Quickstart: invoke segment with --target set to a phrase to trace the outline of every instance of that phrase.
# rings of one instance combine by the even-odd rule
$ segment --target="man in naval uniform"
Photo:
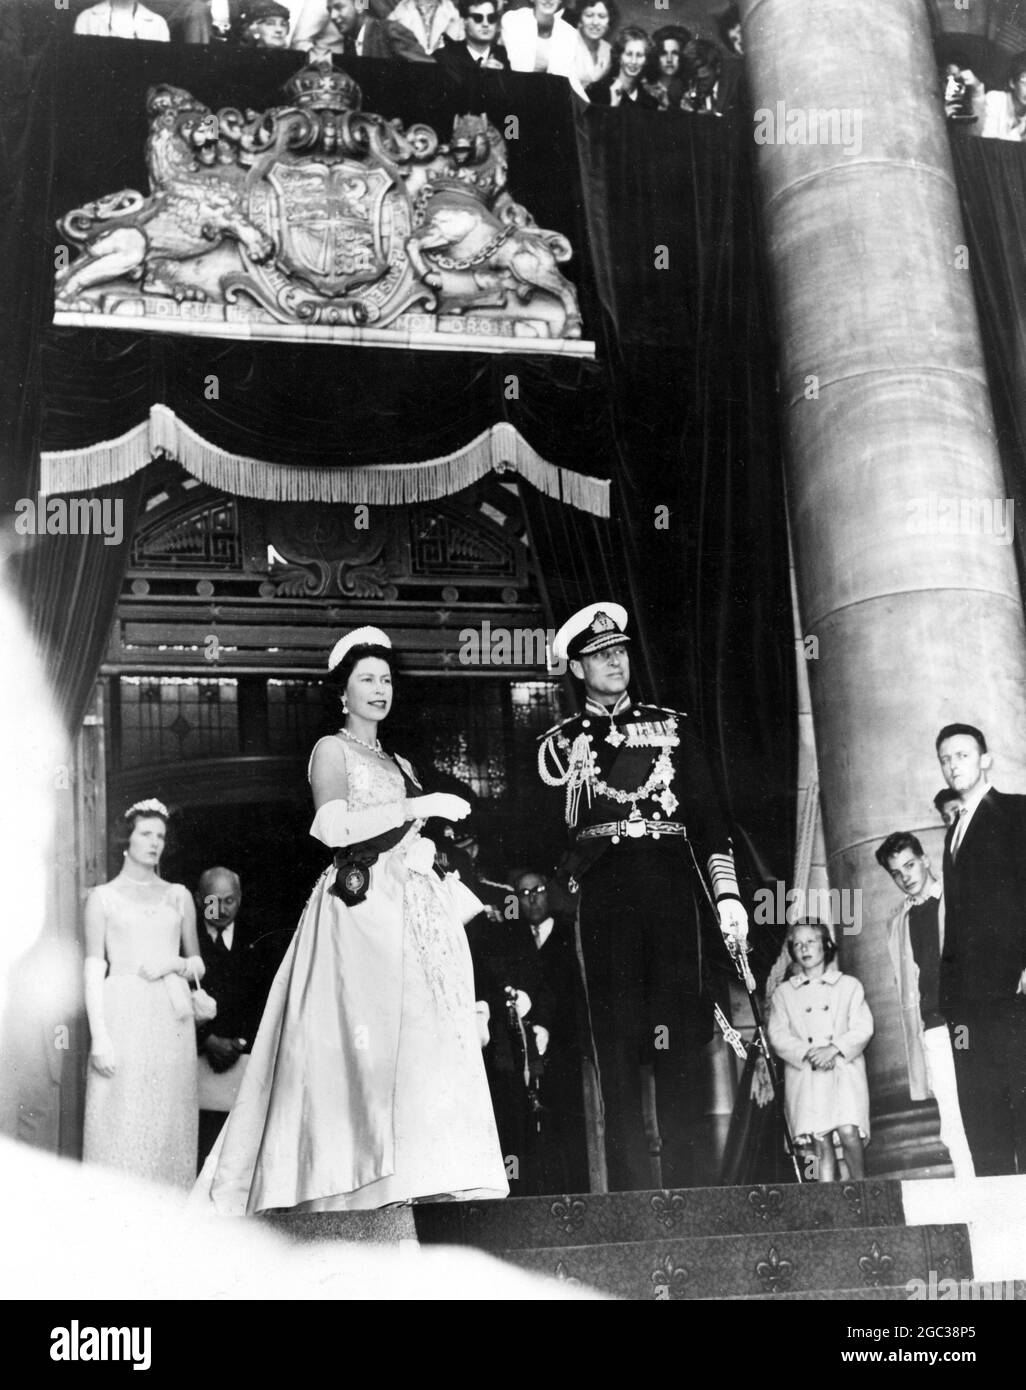
[[[745,939],[749,923],[738,892],[731,846],[703,748],[680,712],[631,701],[626,610],[606,601],[587,606],[568,620],[556,635],[553,650],[584,685],[585,709],[541,736],[539,772],[546,785],[563,788],[571,847],[562,870],[580,886],[580,946],[602,1105],[609,1190],[636,1190],[654,1186],[641,1094],[640,1064],[653,1066],[664,1187],[687,1186],[692,1182],[691,1123],[700,1097],[696,1085],[701,1049],[712,1033],[711,1005],[703,996],[700,923],[717,919],[726,941]]]

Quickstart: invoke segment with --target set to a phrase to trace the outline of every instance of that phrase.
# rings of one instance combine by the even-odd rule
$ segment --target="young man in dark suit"
[[[968,724],[950,724],[940,731],[935,745],[945,781],[960,797],[959,816],[946,835],[943,870],[946,919],[940,981],[940,1008],[951,1028],[960,1106],[977,1176],[1026,1173],[1026,796],[1000,793],[988,784],[992,761],[983,732]]]
[[[500,9],[499,0],[459,0],[458,7],[464,22],[465,37],[461,39],[444,38],[442,46],[435,55],[437,63],[451,72],[466,72],[485,69],[494,70],[510,69],[509,58],[499,38]]]

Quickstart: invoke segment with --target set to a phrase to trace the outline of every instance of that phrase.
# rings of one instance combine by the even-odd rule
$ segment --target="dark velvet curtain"
[[[719,119],[672,114],[655,121],[644,111],[581,107],[578,135],[590,246],[602,308],[600,348],[613,389],[613,498],[629,586],[644,636],[657,699],[684,708],[719,761],[720,781],[733,816],[751,830],[763,853],[782,875],[790,861],[791,797],[795,769],[794,662],[771,313],[757,221],[750,124],[743,114]]]
[[[40,41],[30,13],[14,5],[0,13],[0,88],[5,94],[0,121],[0,299],[6,307],[4,369],[0,376],[0,409],[5,445],[1,481],[4,515],[13,517],[18,500],[37,502],[38,460],[44,437],[41,358],[52,313],[53,232],[48,197],[60,137],[54,45]],[[80,726],[102,658],[138,511],[142,477],[86,496],[117,505],[118,536],[41,534],[21,535],[8,530],[5,551],[5,578],[19,594],[50,680],[56,705],[70,733]],[[82,420],[91,419],[97,406],[95,395],[74,372],[66,380],[66,408]],[[109,371],[120,372],[121,347],[82,335],[78,348],[83,358],[104,356]],[[148,387],[153,387],[152,370],[147,368]]]
[[[974,286],[989,385],[1008,497],[1014,501],[1014,516],[1020,579],[1024,578],[1026,550],[1026,148],[1015,142],[956,137],[950,142],[966,231],[969,264]]]

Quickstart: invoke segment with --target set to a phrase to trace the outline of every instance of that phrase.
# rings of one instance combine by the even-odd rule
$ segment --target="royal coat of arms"
[[[559,351],[592,356],[594,345],[584,341],[576,291],[558,267],[572,258],[572,246],[562,233],[541,229],[508,190],[506,141],[484,115],[460,115],[446,144],[426,123],[408,126],[361,110],[361,91],[347,74],[325,63],[305,67],[287,83],[288,104],[260,113],[224,108],[214,113],[181,88],[153,86],[147,94],[149,195],[126,189],[69,212],[57,223],[62,237],[79,254],[57,260],[55,322],[286,340],[364,341],[387,345]]]

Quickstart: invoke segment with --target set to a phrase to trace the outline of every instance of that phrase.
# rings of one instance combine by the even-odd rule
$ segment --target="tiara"
[[[124,814],[126,819],[135,812],[156,813],[168,819],[169,813],[168,808],[155,797],[135,803],[128,808]]]

